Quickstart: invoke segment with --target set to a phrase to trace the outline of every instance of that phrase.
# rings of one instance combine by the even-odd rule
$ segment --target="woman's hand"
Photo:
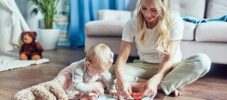
[[[117,80],[117,82],[116,86],[117,92],[119,98],[117,99],[121,99],[122,95],[123,97],[124,98],[129,99],[133,99],[131,95],[132,91],[131,86],[128,82],[124,81],[123,76],[124,70],[123,72],[123,67],[126,66],[126,63],[130,53],[132,46],[132,42],[130,42],[122,41],[121,44],[120,48],[116,62],[116,67],[115,72]]]
[[[142,92],[143,97],[144,96],[151,97],[151,99],[154,99],[155,95],[156,97],[158,85],[159,83],[158,82],[158,78],[156,77],[152,77],[152,78],[148,80],[145,84],[144,89]]]
[[[133,99],[131,95],[132,91],[131,86],[128,82],[121,80],[117,80],[117,85],[116,90],[117,88],[117,93],[119,97],[120,98]]]

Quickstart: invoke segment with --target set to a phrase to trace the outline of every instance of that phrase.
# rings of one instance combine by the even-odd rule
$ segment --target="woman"
[[[124,28],[121,44],[118,57],[116,63],[115,68],[115,72],[117,80],[117,84],[116,85],[119,96],[128,99],[132,99],[131,93],[135,86],[141,86],[140,90],[143,96],[154,98],[157,93],[157,90],[160,89],[167,95],[171,93],[178,97],[181,93],[178,89],[183,87],[195,81],[199,78],[203,76],[209,71],[211,63],[209,57],[204,54],[197,54],[189,58],[182,60],[181,55],[180,46],[180,42],[183,36],[183,29],[184,27],[183,22],[180,16],[171,12],[169,6],[169,0],[140,0],[140,3],[138,9],[137,17],[129,20]],[[132,42],[135,42],[140,60],[136,60],[132,63],[126,63],[132,47]]]

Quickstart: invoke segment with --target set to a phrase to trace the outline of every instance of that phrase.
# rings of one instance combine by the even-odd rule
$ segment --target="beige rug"
[[[49,59],[45,58],[38,60],[31,60],[23,61],[18,59],[18,55],[14,53],[8,52],[3,52],[5,53],[0,53],[0,71],[4,71],[12,69],[26,67],[30,65],[35,65],[49,62]]]

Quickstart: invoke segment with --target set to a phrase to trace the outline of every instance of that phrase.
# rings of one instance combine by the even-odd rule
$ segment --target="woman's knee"
[[[196,66],[196,70],[198,68],[201,70],[207,72],[205,73],[209,72],[211,65],[211,61],[209,57],[205,54],[201,53],[197,54],[193,57],[195,60],[196,64],[195,68]]]

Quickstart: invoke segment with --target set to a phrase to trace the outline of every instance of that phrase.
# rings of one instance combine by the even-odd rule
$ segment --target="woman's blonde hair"
[[[154,0],[155,6],[159,15],[158,20],[158,22],[156,26],[156,29],[158,33],[158,37],[156,41],[157,49],[157,50],[162,52],[165,53],[169,53],[171,49],[170,44],[170,33],[172,29],[171,14],[169,4],[169,0]],[[145,19],[143,15],[142,16],[141,7],[141,1],[143,0],[140,0],[140,2],[137,11],[137,26],[138,36],[136,40],[142,43],[146,40],[145,36],[147,29]]]

